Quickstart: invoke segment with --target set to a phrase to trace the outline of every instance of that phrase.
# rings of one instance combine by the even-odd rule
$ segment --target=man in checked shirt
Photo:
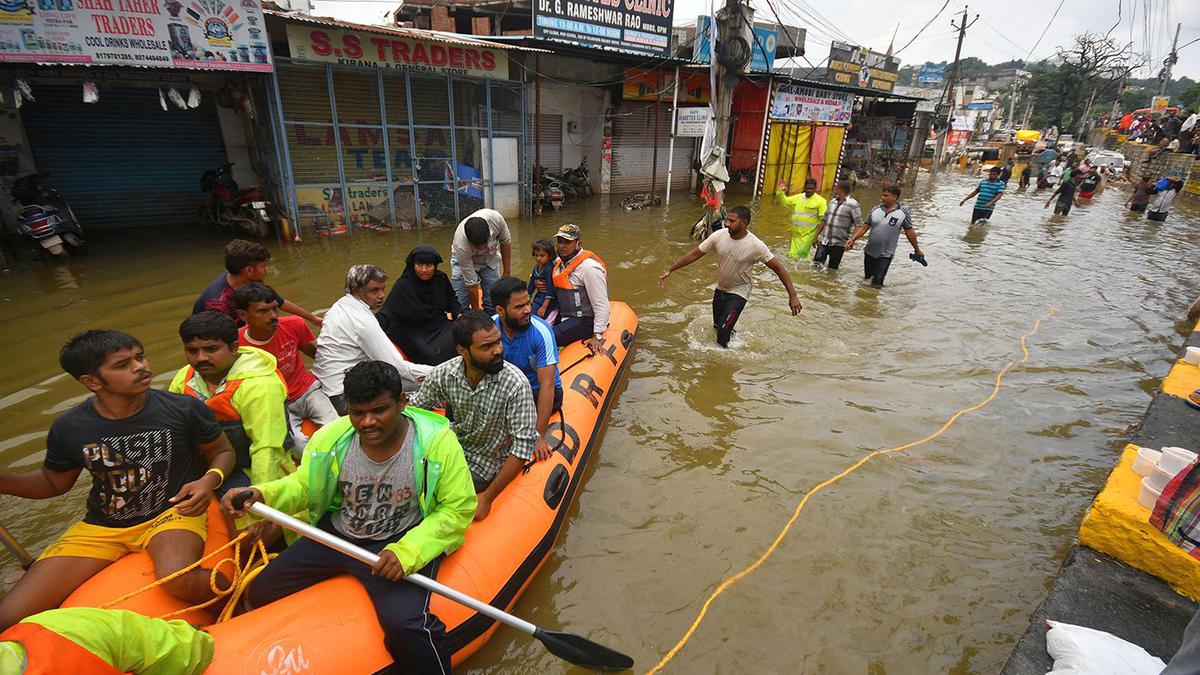
[[[426,410],[444,403],[453,430],[462,446],[474,482],[477,498],[476,520],[486,519],[495,498],[521,471],[525,462],[550,456],[550,449],[536,431],[536,409],[529,381],[520,369],[504,360],[500,333],[496,323],[483,311],[473,310],[465,313],[456,320],[452,328],[458,356],[435,367],[426,378],[418,392],[411,398],[410,405]]]

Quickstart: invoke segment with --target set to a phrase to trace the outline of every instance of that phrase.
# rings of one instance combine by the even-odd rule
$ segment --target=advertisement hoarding
[[[1168,107],[1169,101],[1170,100],[1168,96],[1156,96],[1152,98],[1151,111],[1153,115],[1161,115],[1165,113]]]
[[[898,59],[867,49],[841,42],[832,42],[829,61],[826,71],[828,81],[886,92],[891,92],[896,82],[900,63]]]
[[[507,79],[509,74],[507,53],[503,50],[483,46],[448,44],[426,40],[410,39],[391,35],[288,24],[287,30],[291,58],[358,66],[480,78]]]
[[[622,86],[622,99],[628,101],[650,101],[661,100],[669,102],[673,100],[673,73],[667,71],[625,68]],[[711,87],[707,73],[681,73],[677,102],[681,104],[706,103],[710,100]]]
[[[669,56],[674,0],[534,0],[534,37],[589,47],[643,55],[663,57]]]
[[[755,40],[751,46],[751,61],[749,67],[751,71],[769,72],[773,69],[776,49],[779,38],[779,33],[771,29],[755,26],[754,31]],[[706,64],[711,63],[711,44],[710,31],[711,19],[707,16],[700,16],[697,20],[697,36],[694,42],[692,60],[697,63]]]
[[[770,113],[772,118],[790,121],[809,121],[838,124],[845,124],[850,121],[853,107],[853,95],[848,93],[823,90],[789,84],[784,84],[779,86],[773,99]]]
[[[946,66],[941,65],[923,64],[918,74],[918,82],[921,84],[940,84],[944,81]]]
[[[259,0],[43,0],[7,0],[0,3],[0,62],[61,63],[265,72],[272,71],[271,51]]]

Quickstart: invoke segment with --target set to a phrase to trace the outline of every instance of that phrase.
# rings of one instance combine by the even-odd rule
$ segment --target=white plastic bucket
[[[1140,492],[1138,498],[1138,503],[1148,509],[1153,510],[1154,506],[1161,494],[1161,490],[1156,490],[1151,483],[1151,478],[1147,477],[1142,479]]]

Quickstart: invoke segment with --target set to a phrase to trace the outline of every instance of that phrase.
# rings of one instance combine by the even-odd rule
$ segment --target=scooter
[[[42,181],[50,174],[46,173],[35,173],[17,179],[12,183],[11,194],[15,202],[22,205],[17,214],[17,224],[19,232],[29,238],[49,254],[56,256],[66,254],[66,247],[79,248],[84,245],[82,228],[69,205],[54,188],[42,186]]]
[[[538,201],[545,206],[550,206],[556,210],[560,209],[563,205],[566,199],[566,195],[563,182],[558,178],[554,176],[544,169],[539,167],[538,172],[539,176],[537,192]]]
[[[201,178],[201,189],[209,195],[201,210],[201,217],[220,230],[233,234],[243,234],[258,238],[264,237],[272,230],[274,223],[271,214],[272,205],[263,195],[261,189],[257,186],[241,189],[232,176],[231,169],[234,163],[230,162],[217,169],[206,170]]]

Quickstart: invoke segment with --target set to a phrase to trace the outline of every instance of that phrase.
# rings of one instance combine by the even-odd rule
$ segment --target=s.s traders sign
[[[259,0],[0,0],[0,62],[25,62],[120,65],[152,67],[271,72],[272,68],[270,47]]]
[[[444,43],[383,34],[311,27],[289,24],[287,28],[290,53],[293,58],[299,59],[369,67],[481,78],[508,79],[508,55],[504,50],[478,45]]]
[[[669,56],[674,0],[534,0],[534,37],[589,47],[659,57]]]

